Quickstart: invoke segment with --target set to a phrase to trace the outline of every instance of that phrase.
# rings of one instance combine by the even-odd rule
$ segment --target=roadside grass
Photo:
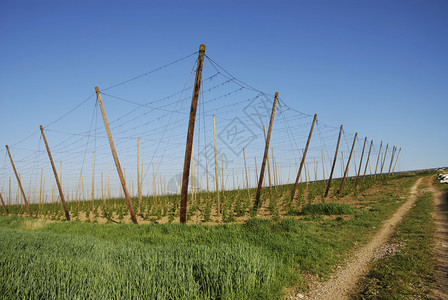
[[[410,187],[420,175],[398,175],[379,189],[357,199],[357,206],[351,210],[343,206],[342,213],[351,212],[351,219],[327,219],[318,214],[274,219],[251,218],[243,224],[226,224],[218,225],[146,224],[137,226],[132,224],[106,224],[74,222],[53,222],[17,217],[0,217],[0,294],[0,298],[112,298],[116,297],[168,299],[279,299],[286,290],[303,291],[308,289],[306,274],[318,275],[324,278],[330,274],[334,267],[344,259],[351,249],[360,247],[402,203]],[[340,207],[334,203],[330,207]]]
[[[425,183],[420,191],[423,192],[418,198],[415,205],[404,218],[401,223],[397,226],[396,231],[388,244],[398,246],[398,252],[393,252],[380,259],[371,266],[369,272],[358,284],[357,290],[361,292],[351,297],[355,299],[418,299],[427,297],[431,283],[434,281],[434,266],[432,252],[434,241],[434,223],[431,213],[433,210],[432,193],[424,191]]]
[[[302,214],[307,215],[307,214],[318,215],[349,215],[357,213],[357,209],[347,204],[333,203],[319,203],[317,204],[313,204],[305,205],[302,210]]]

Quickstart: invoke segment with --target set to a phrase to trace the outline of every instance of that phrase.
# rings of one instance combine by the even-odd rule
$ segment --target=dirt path
[[[448,226],[448,194],[443,194],[436,189],[431,185],[430,189],[433,193],[434,197],[433,196],[435,207],[434,219],[436,228],[435,237],[435,244],[434,257],[436,258],[435,273],[436,281],[432,290],[429,296],[432,299],[448,299]]]
[[[384,222],[378,233],[372,239],[367,245],[355,252],[345,266],[338,270],[327,282],[319,283],[314,287],[312,287],[312,291],[304,296],[300,295],[294,298],[300,299],[304,298],[309,299],[347,299],[358,280],[363,275],[367,272],[367,264],[373,259],[380,256],[381,246],[385,244],[391,236],[396,225],[400,222],[403,217],[410,209],[416,200],[417,188],[422,178],[419,178],[410,189],[410,197],[394,214],[391,218]]]

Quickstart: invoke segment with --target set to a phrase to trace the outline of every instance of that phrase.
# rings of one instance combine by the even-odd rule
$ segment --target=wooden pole
[[[381,141],[379,150],[378,154],[377,161],[375,169],[375,177],[376,179],[378,165],[380,160],[381,151],[382,145],[382,141]]]
[[[248,196],[248,200],[250,201],[251,200],[249,186],[248,174],[247,169],[245,153],[245,149],[243,147],[243,154],[244,162],[246,177],[246,184]]]
[[[92,209],[92,218],[94,219],[95,216],[94,211],[95,213],[94,200],[94,169],[95,171],[94,164],[94,152],[92,152],[92,174],[91,187],[91,191]]]
[[[42,201],[42,188],[43,172],[43,168],[41,168],[40,186],[39,193],[39,207],[41,208],[43,204]]]
[[[217,153],[216,136],[216,132],[215,117],[213,114],[213,123],[214,141],[214,150],[215,168],[215,180],[216,186],[217,204],[217,213],[219,216],[220,212],[220,200],[219,187],[218,170]]]
[[[207,198],[209,194],[209,184],[208,169],[208,165],[206,165],[206,184]]]
[[[258,209],[260,202],[261,191],[266,165],[266,161],[268,154],[269,150],[269,146],[272,129],[275,113],[276,107],[278,100],[278,92],[276,92],[274,97],[274,101],[271,113],[270,121],[268,131],[267,137],[265,141],[265,149],[261,168],[260,172],[260,176],[258,182],[258,184],[254,206],[255,209]]]
[[[205,45],[201,44],[199,50],[197,66],[194,88],[192,99],[189,121],[185,154],[183,175],[181,191],[180,223],[186,223],[187,217],[187,205],[188,187],[190,171],[191,155],[193,139],[195,122],[196,113],[199,94],[201,82],[203,62],[205,53]]]
[[[81,178],[81,182],[82,196],[82,201],[86,201],[85,191],[84,187],[83,178]]]
[[[388,172],[388,177],[390,174],[391,170],[394,157],[396,151],[396,147],[394,145],[391,158],[389,169]]]
[[[18,185],[22,195],[25,202],[26,207],[29,217],[33,217],[32,216],[28,203],[25,193],[22,186],[20,178],[17,172],[11,155],[9,149],[8,145],[5,145],[9,158],[17,180],[18,181]]]
[[[141,205],[142,200],[142,194],[143,182],[143,178],[144,162],[144,155],[142,158],[141,171],[140,175],[139,196],[138,194],[139,200],[140,205],[139,203],[140,207]],[[141,212],[141,207],[139,209],[140,209],[140,214]]]
[[[157,203],[157,199],[156,186],[156,178],[155,173],[154,164],[152,164],[153,174],[153,185],[152,189],[153,193],[153,202],[154,204]]]
[[[140,175],[140,171],[139,154],[139,144],[140,138],[138,138],[137,141],[137,181],[138,199],[138,212],[141,213],[141,205],[142,197],[141,192]]]
[[[84,198],[83,190],[82,177],[82,168],[80,172],[79,188],[79,200],[81,200],[81,194]]]
[[[272,190],[271,173],[269,157],[269,153],[268,151],[266,158],[268,174],[269,184],[270,199],[272,199]],[[266,133],[264,125],[263,128],[265,140],[266,142]]]
[[[9,187],[8,202],[9,207],[12,203],[11,198],[11,177],[9,177]]]
[[[239,196],[239,182],[238,169],[238,165],[236,165],[236,180],[237,186],[238,194]]]
[[[337,156],[341,137],[341,134],[343,129],[343,125],[341,125],[340,128],[337,144],[335,153],[331,170],[326,190],[324,196],[325,199],[328,195],[334,171],[337,160]]]
[[[101,172],[101,199],[103,200],[103,204],[104,208],[106,204],[105,195],[105,187],[103,177],[103,172]]]
[[[366,136],[364,142],[363,146],[362,153],[359,165],[359,169],[356,177],[356,181],[355,186],[357,186],[359,177],[360,175],[362,164],[364,154],[365,146],[367,141],[367,137]]]
[[[191,183],[191,188],[192,192],[191,203],[194,203],[196,199],[196,180],[195,168],[194,151],[194,145],[192,145],[192,155],[191,170],[191,174],[193,179]]]
[[[109,142],[111,150],[120,180],[126,199],[127,204],[130,214],[133,223],[138,224],[133,207],[131,201],[129,193],[127,188],[126,183],[120,164],[116,151],[112,136],[107,119],[100,93],[99,88],[95,87],[98,102],[100,106],[101,111]]]
[[[43,205],[45,202],[45,176],[43,179],[43,187],[42,191],[43,197]]]
[[[57,186],[58,186],[59,194],[61,201],[65,214],[67,221],[70,221],[70,218],[68,210],[65,201],[61,184],[59,181],[58,175],[53,160],[47,141],[42,126],[40,126],[41,133],[46,147],[49,158],[54,174]]]
[[[394,175],[395,172],[395,168],[397,164],[398,159],[401,152],[401,148],[400,148],[398,153],[397,156],[396,160],[395,161],[394,167],[392,172]]]
[[[365,180],[366,173],[367,169],[367,167],[370,161],[370,157],[371,151],[373,144],[373,140],[372,140],[370,145],[367,159],[365,167],[363,176],[363,180]]]
[[[303,153],[302,159],[300,165],[296,179],[291,193],[291,203],[293,202],[298,183],[301,173],[303,167],[305,162],[306,156],[311,138],[316,120],[317,116],[315,113],[312,124],[308,138],[305,149]]]
[[[383,160],[382,160],[380,172],[380,176],[382,176],[383,168],[386,160],[388,148],[388,144],[387,143],[386,147]]]
[[[7,216],[9,215],[8,209],[7,208],[2,197],[1,192],[0,194],[0,198],[2,205],[4,211]]]
[[[323,154],[323,150],[321,151],[322,157],[322,162],[323,176],[324,186],[326,183],[325,168],[325,163]]]
[[[63,187],[62,178],[62,161],[60,161],[60,166],[59,179],[61,186],[62,187]]]
[[[222,158],[221,163],[222,164],[221,167],[221,190],[223,194],[223,198],[224,196],[224,167],[223,156],[220,158]]]
[[[353,152],[357,136],[357,133],[355,133],[355,135],[352,146],[350,154],[348,160],[347,165],[345,169],[344,175],[342,179],[341,185],[339,189],[339,195],[342,195],[342,191],[344,183],[348,173],[350,162]]]
[[[307,170],[307,165],[306,160],[305,160],[303,168],[304,170],[305,180],[307,187],[308,185],[308,178],[309,178]],[[302,158],[304,155],[304,149],[302,149]]]

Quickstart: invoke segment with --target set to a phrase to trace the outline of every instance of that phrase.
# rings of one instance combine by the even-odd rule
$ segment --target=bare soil
[[[382,226],[378,232],[367,245],[357,250],[349,257],[353,257],[347,261],[345,266],[340,266],[327,282],[322,282],[315,281],[310,284],[311,289],[310,293],[293,295],[288,298],[291,299],[347,299],[355,287],[357,282],[368,270],[368,263],[375,259],[378,259],[385,250],[385,246],[392,234],[396,225],[398,224],[415,203],[417,196],[417,188],[422,178],[419,178],[410,189],[410,194],[407,201],[397,210],[391,218],[384,222]]]

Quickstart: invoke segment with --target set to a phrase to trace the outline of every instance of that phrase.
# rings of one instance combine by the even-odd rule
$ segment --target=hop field
[[[78,221],[64,222],[12,216],[0,218],[0,299],[18,298],[35,299],[74,299],[97,298],[106,299],[127,298],[150,299],[278,299],[291,290],[296,292],[308,289],[306,277],[310,274],[325,277],[345,256],[347,251],[363,244],[384,219],[388,218],[402,202],[410,185],[421,175],[403,175],[365,188],[362,197],[351,198],[343,205],[332,203],[323,205],[312,203],[302,205],[298,215],[288,217],[284,214],[268,217],[253,217],[235,224],[196,225],[174,224],[126,224],[83,222]]]

